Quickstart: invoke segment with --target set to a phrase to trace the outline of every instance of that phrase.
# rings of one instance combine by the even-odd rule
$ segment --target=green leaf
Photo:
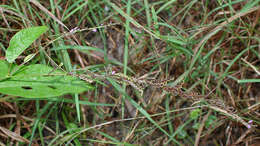
[[[192,111],[191,110],[190,117],[190,118],[194,120],[198,118],[201,112],[201,110],[200,109],[196,109]]]
[[[168,36],[161,35],[161,36],[163,39],[178,45],[183,46],[187,44],[185,41],[179,40],[179,38],[174,36],[166,35]]]
[[[8,74],[8,65],[5,61],[1,61],[0,59],[0,81],[6,78],[7,78]]]
[[[47,74],[54,69],[48,66],[40,64],[35,64],[28,66],[23,66],[12,76],[8,77],[6,73],[10,69],[6,68],[1,68],[0,75],[0,79],[6,79],[4,80],[0,80],[0,93],[17,96],[32,98],[36,98],[49,97],[60,96],[64,94],[73,93],[80,93],[87,90],[94,88],[88,84],[84,81],[79,80],[78,78],[66,75],[64,72],[58,70],[53,72],[51,76]],[[0,61],[0,67],[5,66],[3,62]]]
[[[45,26],[40,26],[38,27],[34,27],[23,29],[14,35],[11,40],[7,49],[6,54],[6,58],[9,63],[13,62],[23,51],[27,48],[42,34],[48,30],[49,29]]]
[[[36,54],[37,53],[35,53],[27,55],[24,59],[24,63],[26,63],[30,61]]]
[[[206,121],[205,123],[205,127],[208,128],[211,126],[211,127],[215,127],[214,126],[216,123],[217,117],[213,115],[210,115]]]
[[[237,80],[238,83],[260,83],[260,79],[244,79],[242,80]]]
[[[196,123],[191,127],[194,129],[198,130],[200,126],[200,123]]]

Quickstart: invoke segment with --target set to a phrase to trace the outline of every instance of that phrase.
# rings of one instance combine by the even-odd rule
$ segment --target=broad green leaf
[[[27,48],[42,34],[48,30],[49,29],[45,26],[40,26],[38,27],[34,27],[23,29],[14,35],[11,40],[7,49],[6,54],[6,58],[9,63],[13,62],[23,51]]]
[[[79,80],[75,77],[69,76],[61,71],[55,71],[49,75],[47,74],[54,69],[46,65],[38,64],[33,64],[35,65],[25,66],[21,67],[14,75],[7,78],[7,75],[8,68],[1,68],[0,79],[6,78],[5,80],[0,80],[0,88],[0,93],[11,95],[24,97],[33,98],[52,97],[70,93],[80,93],[87,90],[94,88],[88,84],[84,81]],[[0,60],[0,67],[4,66],[2,62]]]

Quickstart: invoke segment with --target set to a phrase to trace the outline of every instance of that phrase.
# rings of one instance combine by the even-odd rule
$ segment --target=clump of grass
[[[28,54],[38,53],[24,65],[45,64],[62,71],[69,75],[76,76],[92,84],[94,90],[78,94],[73,94],[50,98],[24,98],[1,94],[0,102],[1,106],[0,112],[1,124],[0,129],[2,144],[28,144],[49,145],[68,144],[72,143],[78,145],[92,144],[145,145],[221,145],[253,144],[257,142],[257,132],[259,132],[259,103],[258,99],[259,79],[259,0],[217,1],[200,1],[196,0],[182,1],[115,1],[104,0],[96,1],[34,1],[15,1],[5,1],[0,4],[0,18],[2,22],[0,26],[0,58],[5,60],[4,55],[11,38],[18,30],[34,26],[46,25],[49,29],[47,34],[39,39],[16,60],[16,64],[20,65]]]

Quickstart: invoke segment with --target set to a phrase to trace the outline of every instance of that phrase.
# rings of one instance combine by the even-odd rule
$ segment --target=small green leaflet
[[[196,109],[192,111],[191,110],[190,117],[191,119],[195,120],[200,116],[201,110],[200,109]]]

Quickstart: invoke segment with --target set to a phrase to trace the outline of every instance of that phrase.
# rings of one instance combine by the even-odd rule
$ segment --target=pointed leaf
[[[6,54],[6,58],[9,63],[13,62],[23,51],[27,48],[42,34],[48,30],[49,29],[45,26],[40,26],[38,27],[34,27],[23,29],[14,35],[11,40],[7,49]]]
[[[17,96],[33,98],[52,97],[70,93],[80,93],[84,91],[92,89],[93,87],[85,82],[78,79],[78,78],[66,75],[63,71],[54,71],[51,76],[47,74],[54,69],[48,66],[40,64],[33,64],[35,65],[24,66],[19,69],[13,76],[6,78],[6,72],[9,70],[6,67],[3,72],[1,67],[1,70],[0,79],[5,78],[5,80],[0,80],[0,93]],[[0,60],[0,66],[4,66]]]

